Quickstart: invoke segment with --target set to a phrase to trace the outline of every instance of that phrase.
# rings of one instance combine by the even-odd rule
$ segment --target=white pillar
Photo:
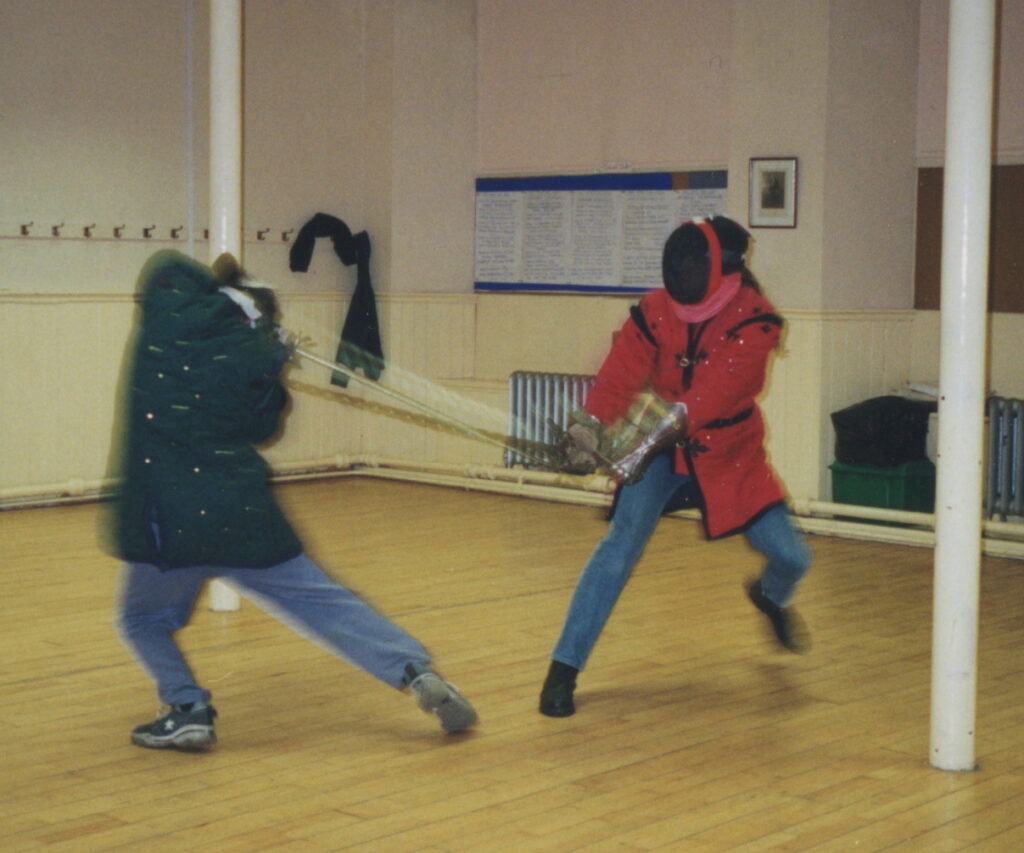
[[[184,129],[186,187],[185,195],[186,231],[186,250],[189,257],[196,258],[195,164],[195,121],[194,108],[195,100],[194,71],[194,0],[187,0],[185,7],[185,96]]]
[[[211,0],[210,40],[210,261],[225,251],[232,253],[241,261],[242,241],[242,19],[241,0]]]
[[[988,269],[995,0],[950,0],[946,145],[944,177],[941,301],[940,384],[933,632],[930,764],[942,770],[966,771],[975,769],[974,748],[982,492],[983,419],[985,392],[986,313]]]
[[[210,189],[209,244],[210,262],[224,252],[232,253],[241,263],[242,259],[242,17],[241,0],[210,0]],[[220,581],[210,584],[210,606],[213,610],[228,611],[239,609],[240,603],[238,593]]]

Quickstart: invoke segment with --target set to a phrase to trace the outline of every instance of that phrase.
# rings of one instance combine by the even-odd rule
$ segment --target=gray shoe
[[[448,733],[460,732],[472,726],[477,720],[477,715],[473,707],[459,692],[456,688],[432,671],[410,665],[407,669],[408,685],[421,709],[426,712],[435,714],[439,718],[443,730]]]

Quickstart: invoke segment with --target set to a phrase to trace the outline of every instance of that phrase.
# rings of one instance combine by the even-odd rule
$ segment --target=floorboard
[[[94,504],[0,512],[6,606],[0,629],[0,722],[7,734],[0,787],[0,850],[401,851],[967,851],[999,853],[1024,849],[1024,563],[985,557],[981,585],[976,773],[946,773],[929,767],[931,550],[812,536],[815,563],[797,600],[816,641],[806,657],[777,651],[743,593],[742,582],[758,570],[757,556],[740,537],[708,544],[693,521],[669,518],[659,526],[579,682],[577,715],[558,721],[536,713],[537,693],[578,571],[606,527],[598,509],[368,478],[347,478],[281,486],[277,493],[314,559],[429,646],[440,668],[477,705],[481,724],[468,735],[446,736],[405,697],[309,643],[246,601],[236,613],[216,613],[201,605],[180,637],[201,682],[213,690],[219,712],[217,749],[200,755],[138,749],[127,734],[157,710],[152,688],[111,628],[119,567],[100,547],[101,508]]]

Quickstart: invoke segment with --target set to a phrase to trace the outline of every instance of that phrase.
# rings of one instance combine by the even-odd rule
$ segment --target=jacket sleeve
[[[655,361],[656,347],[646,331],[638,324],[635,311],[616,335],[611,348],[597,374],[595,383],[588,395],[584,409],[604,425],[609,426],[626,414],[635,397],[647,387]]]
[[[203,268],[172,258],[170,263],[161,264],[145,279],[143,293],[143,349],[147,362],[146,375],[167,376],[153,388],[167,410],[167,417],[161,418],[169,430],[186,431],[198,441],[261,444],[275,434],[288,398],[279,376],[288,353],[268,328],[248,325],[232,300],[216,289],[214,279]]]
[[[774,315],[762,315],[726,330],[708,349],[694,373],[693,383],[680,399],[687,405],[690,434],[716,420],[730,418],[750,407],[764,386],[770,354],[778,344],[781,332],[781,319]]]
[[[282,413],[288,402],[288,395],[282,383],[275,379],[269,383],[252,415],[248,422],[247,439],[253,444],[262,444],[271,438],[278,430]]]
[[[283,345],[260,328],[251,328],[235,320],[230,331],[218,337],[223,344],[218,355],[211,362],[211,367],[217,371],[216,381],[220,391],[212,405],[222,406],[225,420],[230,422],[238,437],[252,444],[260,444],[274,436],[289,397],[279,376],[287,355]]]

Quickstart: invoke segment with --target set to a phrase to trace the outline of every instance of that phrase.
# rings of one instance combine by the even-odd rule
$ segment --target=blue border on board
[[[616,295],[626,294],[631,295],[644,294],[656,288],[646,287],[635,287],[600,285],[554,284],[549,284],[514,282],[474,282],[474,292],[544,292],[577,293]]]
[[[683,172],[608,173],[576,175],[494,178],[476,178],[476,192],[579,191],[625,191],[648,190],[673,190],[673,174],[687,174],[687,189],[727,189],[727,170],[708,170]]]

